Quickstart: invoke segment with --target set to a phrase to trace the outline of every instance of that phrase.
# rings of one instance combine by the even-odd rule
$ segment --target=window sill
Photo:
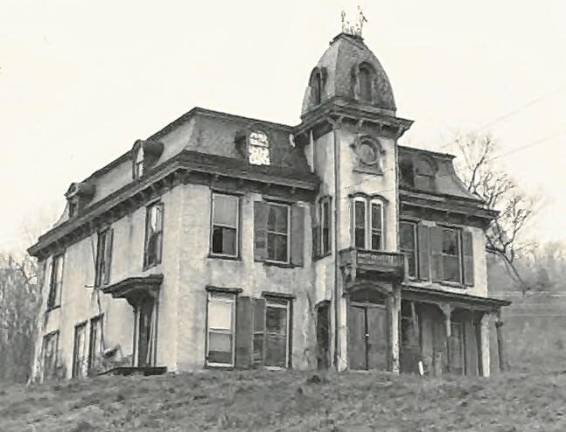
[[[235,256],[218,254],[210,253],[208,255],[209,260],[210,259],[217,259],[235,261],[241,261],[241,260],[240,256]]]
[[[468,287],[461,283],[448,281],[432,281],[435,283],[439,284],[439,285],[448,287],[461,289],[465,289]]]
[[[260,261],[266,266],[271,266],[283,268],[292,268],[299,267],[290,263],[281,262],[273,261]]]

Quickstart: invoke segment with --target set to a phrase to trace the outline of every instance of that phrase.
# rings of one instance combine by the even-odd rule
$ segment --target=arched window
[[[249,133],[248,140],[248,158],[250,164],[257,165],[270,165],[270,144],[268,136],[263,132],[258,130],[254,130]]]
[[[364,102],[371,103],[372,101],[372,71],[369,66],[365,65],[361,65],[359,69],[359,90],[360,100]]]
[[[316,70],[313,74],[311,79],[312,99],[314,104],[317,105],[321,104],[322,100],[322,77],[320,71]]]

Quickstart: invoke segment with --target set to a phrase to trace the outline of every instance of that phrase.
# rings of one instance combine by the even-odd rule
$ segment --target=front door
[[[154,305],[153,299],[146,299],[137,307],[138,323],[137,354],[138,366],[143,367],[152,366],[152,342],[154,339],[153,313]]]
[[[387,370],[387,318],[386,309],[384,305],[376,304],[358,304],[354,303],[349,306],[348,323],[348,339],[349,365],[350,369],[372,369]]]

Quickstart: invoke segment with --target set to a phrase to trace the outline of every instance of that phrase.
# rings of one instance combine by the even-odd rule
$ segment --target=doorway
[[[150,367],[154,363],[153,358],[155,335],[154,314],[155,302],[153,298],[147,298],[140,302],[136,309],[137,327],[137,338],[136,342],[137,360],[137,367]]]
[[[373,369],[386,370],[388,365],[387,354],[387,312],[384,304],[351,302],[348,311],[348,341],[349,363],[350,369],[361,370],[368,370]]]

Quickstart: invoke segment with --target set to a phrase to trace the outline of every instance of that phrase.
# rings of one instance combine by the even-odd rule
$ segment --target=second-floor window
[[[112,257],[113,230],[109,228],[98,233],[97,252],[95,274],[95,286],[98,287],[110,283],[110,272]]]
[[[323,256],[329,254],[331,251],[331,197],[326,197],[320,200],[320,213],[321,245],[321,255]]]
[[[144,262],[144,269],[161,263],[162,253],[163,229],[163,203],[154,203],[147,208],[146,221],[146,228]]]
[[[408,276],[411,278],[417,278],[417,231],[416,233],[417,226],[415,223],[402,221],[400,224],[400,251],[405,254],[407,258],[407,267],[406,271]]]
[[[439,255],[436,262],[437,266],[437,278],[446,281],[460,283],[462,282],[461,267],[461,234],[460,230],[451,228],[440,227],[438,232],[441,233],[433,239],[436,243],[432,250]],[[441,245],[437,244],[441,241]]]
[[[238,231],[239,225],[239,197],[232,195],[213,193],[212,198],[212,216],[211,239],[211,254],[220,256],[237,257],[239,252],[239,235]]]
[[[62,288],[63,276],[64,254],[54,256],[52,263],[50,282],[48,298],[47,305],[47,309],[52,309],[60,305]]]
[[[355,198],[353,202],[353,227],[354,247],[360,249],[375,250],[379,250],[383,249],[383,202],[373,199]]]

